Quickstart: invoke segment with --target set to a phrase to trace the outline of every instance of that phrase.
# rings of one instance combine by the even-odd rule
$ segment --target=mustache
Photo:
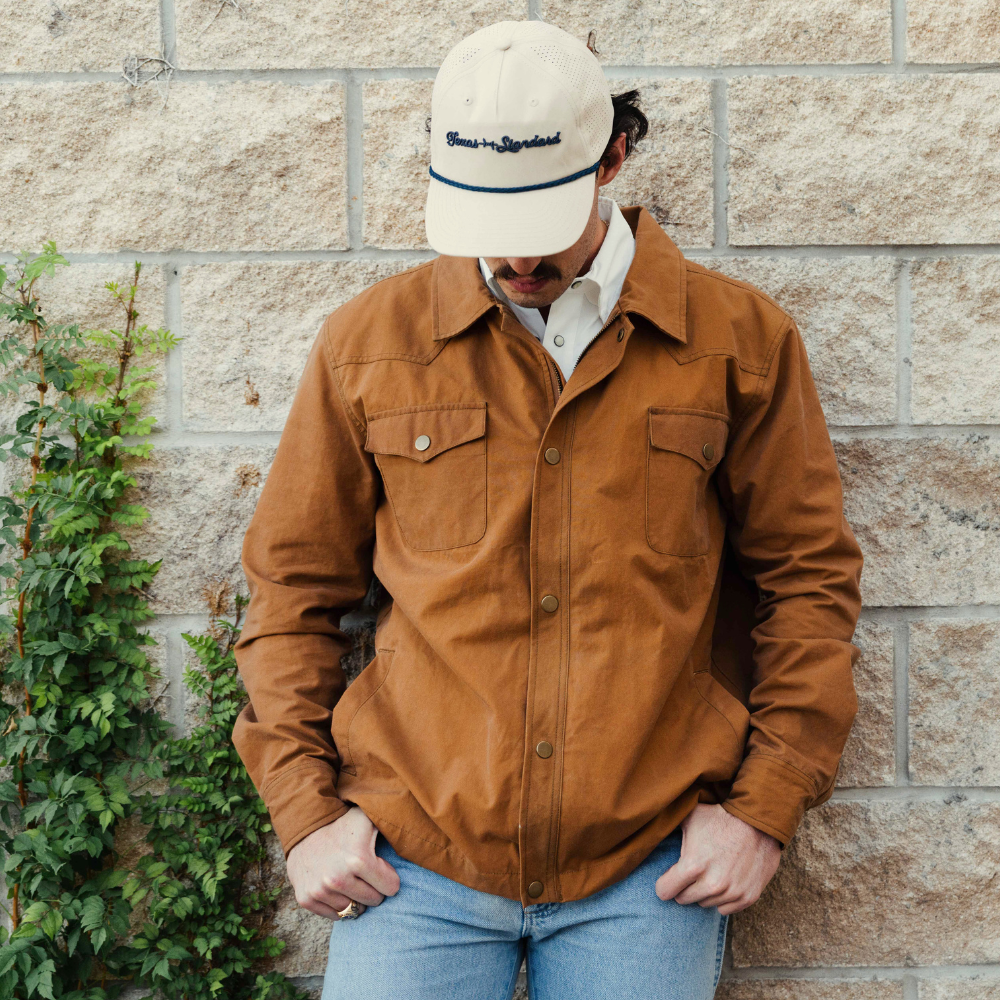
[[[562,276],[560,270],[553,264],[542,261],[527,275],[518,274],[506,261],[499,265],[493,273],[495,278],[499,280],[512,280],[520,278],[545,279],[560,280]]]

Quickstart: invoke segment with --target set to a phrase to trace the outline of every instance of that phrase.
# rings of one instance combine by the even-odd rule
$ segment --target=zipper
[[[555,375],[556,383],[558,387],[557,397],[561,395],[564,385],[561,373],[557,363],[551,357],[546,350],[546,356],[553,374]]]
[[[555,377],[555,381],[558,388],[557,398],[560,395],[564,387],[563,379],[558,365],[545,348],[543,347],[551,372]],[[589,347],[595,342],[597,338],[611,326],[615,318],[615,311],[613,310],[607,321],[601,328],[588,342],[580,353],[574,369]]]
[[[583,356],[586,351],[602,333],[609,328],[616,316],[616,310],[612,310],[606,323],[602,327],[588,342],[580,353],[574,368],[578,365]]]

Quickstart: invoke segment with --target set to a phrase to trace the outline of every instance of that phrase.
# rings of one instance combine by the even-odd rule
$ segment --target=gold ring
[[[365,909],[364,905],[352,900],[347,907],[337,912],[340,919],[352,919],[361,915]]]

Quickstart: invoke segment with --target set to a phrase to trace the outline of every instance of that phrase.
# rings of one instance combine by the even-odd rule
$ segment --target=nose
[[[527,275],[534,271],[542,259],[541,257],[534,257],[530,258],[507,258],[508,265],[519,275]]]

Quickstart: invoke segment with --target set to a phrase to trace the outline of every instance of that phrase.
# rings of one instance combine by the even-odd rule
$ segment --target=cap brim
[[[592,209],[595,187],[594,173],[590,173],[573,181],[547,188],[514,193],[498,193],[471,191],[430,178],[426,204],[425,223],[428,242],[440,254],[468,257],[534,257],[557,253],[573,245],[583,233]]]

